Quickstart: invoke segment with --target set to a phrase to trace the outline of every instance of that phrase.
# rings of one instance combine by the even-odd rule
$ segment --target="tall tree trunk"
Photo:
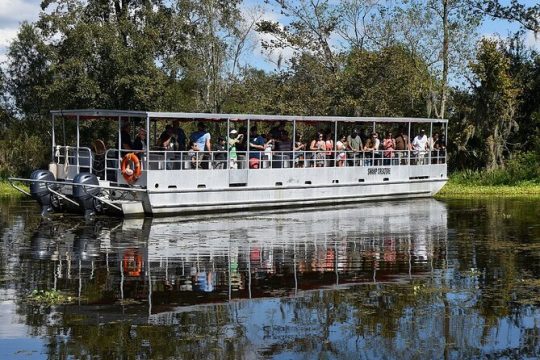
[[[445,114],[445,110],[447,98],[447,86],[449,66],[449,33],[448,26],[449,28],[448,19],[448,4],[449,0],[442,0],[443,4],[443,43],[442,54],[443,66],[442,79],[441,98],[441,102],[440,111],[438,115],[439,118],[444,118]]]

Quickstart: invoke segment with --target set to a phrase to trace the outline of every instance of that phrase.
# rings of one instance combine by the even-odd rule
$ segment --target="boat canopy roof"
[[[79,110],[54,110],[50,113],[55,116],[84,119],[107,118],[114,120],[130,118],[171,119],[185,120],[206,121],[221,121],[225,120],[236,121],[249,120],[274,122],[275,121],[326,122],[360,122],[395,123],[399,122],[406,123],[447,123],[448,119],[420,118],[398,117],[354,117],[332,116],[301,116],[279,115],[243,114],[194,113],[176,112],[160,112],[138,111],[89,109]]]

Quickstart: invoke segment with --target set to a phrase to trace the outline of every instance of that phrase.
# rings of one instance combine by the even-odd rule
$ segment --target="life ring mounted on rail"
[[[130,184],[136,182],[142,173],[142,169],[140,161],[138,157],[135,153],[128,153],[123,157],[121,165],[121,172],[125,180]],[[130,167],[131,162],[132,163],[133,168]]]

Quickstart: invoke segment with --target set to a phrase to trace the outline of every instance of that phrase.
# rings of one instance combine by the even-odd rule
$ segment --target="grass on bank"
[[[0,180],[0,198],[22,197],[23,197],[27,196],[16,189],[6,180]],[[18,186],[27,191],[29,191],[28,185],[17,183],[17,187]]]
[[[540,184],[530,183],[525,182],[517,185],[488,185],[466,184],[457,183],[450,176],[450,180],[436,196],[438,198],[448,198],[477,196],[496,197],[540,197]]]

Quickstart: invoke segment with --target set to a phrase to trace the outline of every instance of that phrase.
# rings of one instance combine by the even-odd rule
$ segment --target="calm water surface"
[[[87,222],[78,217],[59,217],[41,221],[38,208],[32,201],[0,201],[0,359],[66,358],[185,359],[265,358],[286,359],[379,359],[537,358],[540,354],[540,202],[531,200],[467,200],[439,202],[431,199],[402,202],[384,202],[339,208],[280,213],[238,214],[217,217],[129,220],[103,219]],[[58,291],[72,301],[54,306],[28,299],[33,290]]]

